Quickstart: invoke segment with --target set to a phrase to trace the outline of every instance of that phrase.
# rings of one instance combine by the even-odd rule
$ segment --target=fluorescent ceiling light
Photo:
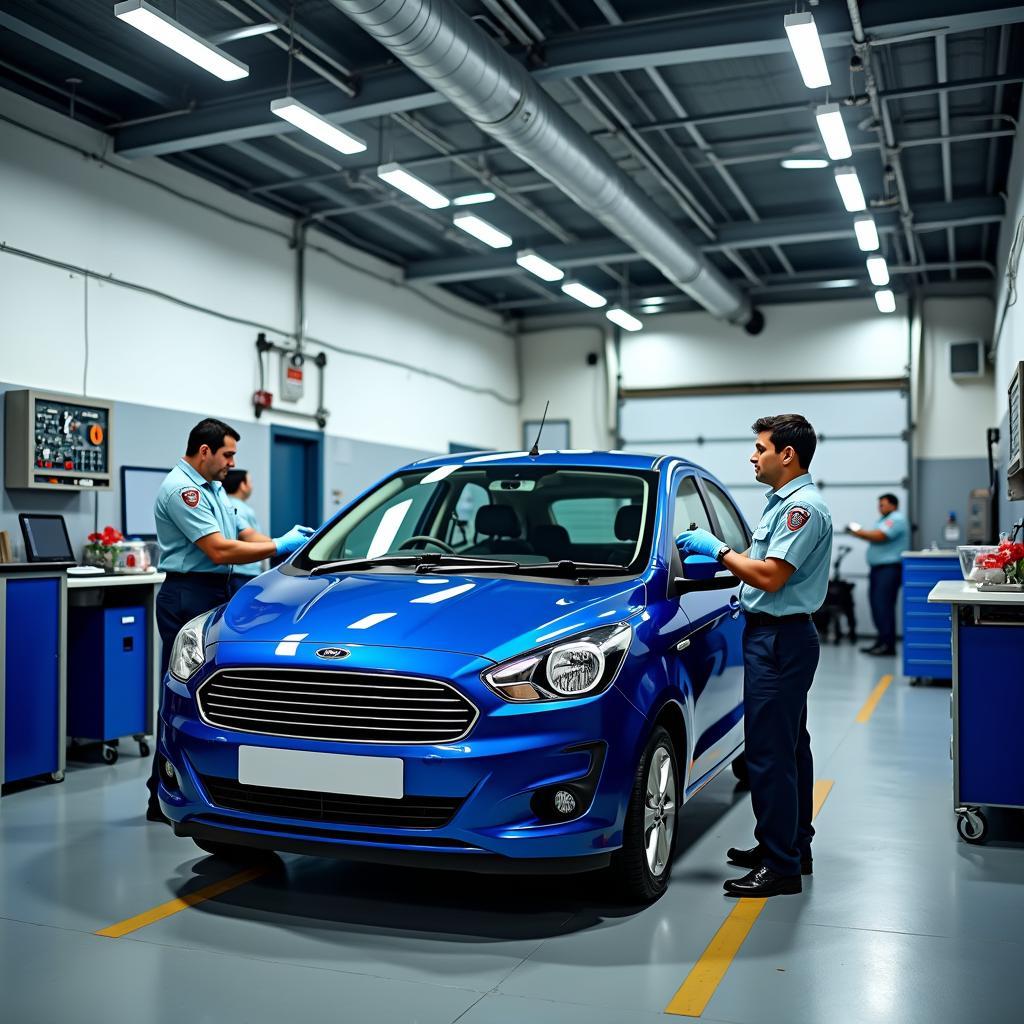
[[[506,248],[512,245],[512,238],[475,214],[459,213],[454,216],[453,221],[457,227],[493,248]]]
[[[881,287],[889,284],[890,277],[885,258],[879,255],[867,258],[866,265],[871,283],[876,286]]]
[[[604,297],[577,281],[568,281],[562,284],[561,289],[566,294],[591,308],[600,308],[606,305],[607,301]]]
[[[494,201],[496,197],[493,192],[480,192],[482,193],[469,194],[457,197],[452,200],[453,205],[460,206],[464,206],[488,203]]]
[[[829,167],[829,161],[817,158],[788,158],[781,161],[781,166],[785,169],[797,170],[814,169],[821,169]]]
[[[835,180],[843,201],[846,210],[850,212],[860,212],[866,209],[866,202],[856,170],[848,166],[835,169]]]
[[[816,112],[816,118],[819,130],[829,156],[832,160],[839,160],[846,159],[852,156],[852,151],[844,124],[840,107],[838,103],[818,105]]]
[[[643,327],[643,323],[637,318],[622,308],[616,307],[606,312],[606,318],[625,330],[630,331],[640,331]]]
[[[854,227],[859,247],[863,252],[873,252],[879,248],[879,239],[876,225],[873,217],[869,216],[859,217],[854,220]]]
[[[895,311],[896,305],[894,294],[890,289],[882,289],[875,292],[874,296],[878,310],[882,313],[891,313]]]
[[[861,280],[852,279],[837,279],[827,280],[820,282],[820,287],[829,289],[834,288],[840,288],[853,287],[861,284]]]
[[[813,89],[831,85],[828,69],[812,13],[806,12],[786,15],[784,21],[785,29],[802,77],[806,87]]]
[[[516,261],[519,266],[545,281],[550,282],[558,281],[564,279],[564,272],[556,266],[541,257],[534,250],[521,250],[517,255]]]
[[[247,77],[249,73],[248,66],[201,38],[143,0],[126,0],[114,6],[115,16],[169,48],[193,63],[224,81],[232,81]]]
[[[270,108],[273,113],[341,153],[348,155],[364,152],[367,147],[362,140],[337,127],[308,107],[289,96],[271,101]]]
[[[450,205],[448,199],[425,182],[402,168],[399,163],[390,163],[378,166],[377,173],[379,178],[431,209],[441,209]]]

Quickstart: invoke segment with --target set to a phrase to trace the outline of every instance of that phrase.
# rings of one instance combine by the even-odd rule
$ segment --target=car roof
[[[700,469],[688,460],[665,455],[632,453],[617,451],[577,450],[541,450],[538,455],[532,457],[525,451],[496,452],[492,451],[464,452],[420,460],[404,468],[420,468],[450,466],[523,465],[541,465],[610,468],[636,470],[658,470],[667,464],[678,463]]]

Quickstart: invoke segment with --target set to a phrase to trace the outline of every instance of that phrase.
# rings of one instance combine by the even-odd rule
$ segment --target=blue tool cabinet
[[[72,737],[109,740],[124,736],[137,736],[147,732],[147,664],[146,609],[141,606],[123,607],[73,607],[69,614],[68,653],[69,657],[67,734]]]
[[[63,567],[56,571],[26,566],[0,566],[0,711],[0,782],[7,783],[50,774],[57,782],[64,777],[64,619],[66,612],[66,593]]]
[[[912,679],[953,679],[952,644],[952,624],[950,606],[946,604],[928,604],[928,596],[936,583],[946,580],[962,580],[958,555],[954,553],[935,555],[929,552],[904,553],[902,567],[903,673]]]

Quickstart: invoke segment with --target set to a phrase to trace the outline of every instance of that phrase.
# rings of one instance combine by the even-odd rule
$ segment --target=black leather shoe
[[[170,825],[170,820],[164,814],[158,804],[150,803],[147,807],[146,816],[146,820],[152,822],[157,822]]]
[[[765,852],[759,843],[755,847],[745,850],[730,848],[727,852],[727,861],[741,867],[752,869],[759,867],[764,862]],[[811,875],[813,871],[812,857],[809,853],[801,858],[801,875]]]
[[[896,651],[894,646],[879,646],[871,652],[875,656],[895,656]]]
[[[779,875],[767,867],[762,865],[741,878],[727,880],[724,884],[725,893],[731,896],[761,898],[779,895],[798,894],[802,892],[802,883],[799,875],[789,876]]]
[[[869,647],[865,647],[860,649],[861,652],[869,655],[878,655],[884,648],[877,642]]]

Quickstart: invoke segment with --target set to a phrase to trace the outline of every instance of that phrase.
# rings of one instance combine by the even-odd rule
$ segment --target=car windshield
[[[300,569],[329,572],[335,563],[349,562],[353,571],[389,566],[393,572],[449,566],[448,571],[480,571],[543,574],[545,570],[588,575],[633,573],[645,567],[650,548],[655,473],[586,467],[497,465],[484,463],[429,468],[403,473],[384,482],[333,523],[293,564]]]

